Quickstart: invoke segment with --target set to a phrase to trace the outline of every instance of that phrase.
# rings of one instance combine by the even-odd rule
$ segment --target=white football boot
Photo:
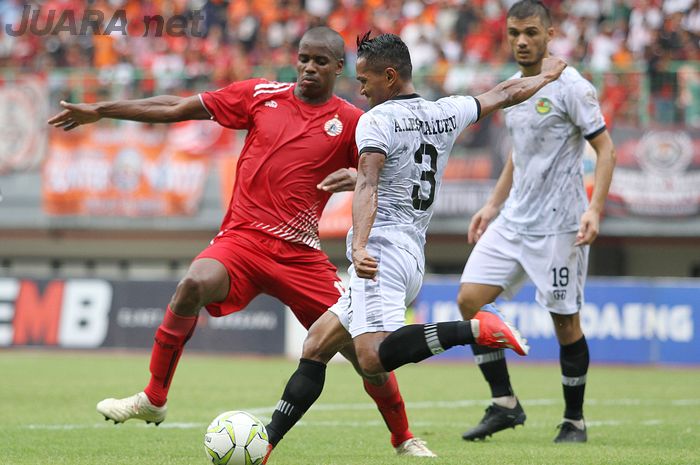
[[[105,420],[113,420],[115,424],[124,422],[130,419],[138,419],[146,421],[146,423],[154,423],[158,425],[164,420],[167,412],[167,405],[159,407],[152,404],[144,392],[140,392],[132,396],[121,399],[108,398],[99,402],[96,407],[97,411],[105,417]]]
[[[433,458],[437,457],[427,446],[425,441],[419,438],[415,437],[405,441],[395,448],[397,455],[402,456],[427,457]]]

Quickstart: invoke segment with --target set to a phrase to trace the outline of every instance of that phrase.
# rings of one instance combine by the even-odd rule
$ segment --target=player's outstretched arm
[[[616,161],[615,151],[613,142],[607,129],[589,141],[595,150],[597,157],[596,166],[594,176],[594,186],[589,207],[584,213],[581,218],[579,230],[577,234],[575,245],[589,245],[596,239],[599,232],[600,217],[602,213],[611,182]]]
[[[374,279],[378,270],[378,261],[368,253],[366,249],[371,229],[376,216],[378,201],[378,185],[380,172],[383,168],[386,156],[381,153],[367,152],[361,155],[358,165],[357,178],[352,208],[353,228],[352,251],[352,258],[357,276],[361,278]]]
[[[48,124],[69,131],[81,125],[93,123],[103,118],[110,118],[152,123],[168,123],[196,119],[209,119],[210,117],[197,95],[188,97],[184,97],[164,95],[144,99],[98,102],[93,104],[60,102],[64,110],[48,120]]]
[[[529,98],[547,84],[557,79],[561,74],[567,65],[563,60],[553,57],[548,57],[543,59],[541,72],[535,76],[506,80],[487,92],[476,97],[479,102],[481,108],[480,117],[481,118],[497,110],[521,103]]]

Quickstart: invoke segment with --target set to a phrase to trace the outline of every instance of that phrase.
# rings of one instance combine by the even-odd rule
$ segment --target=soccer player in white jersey
[[[415,93],[409,50],[397,35],[386,34],[370,39],[368,34],[358,40],[357,80],[372,109],[360,117],[355,135],[360,157],[353,207],[353,227],[347,238],[347,255],[351,262],[349,287],[336,304],[312,326],[307,337],[298,369],[290,379],[267,428],[272,446],[276,445],[320,395],[324,384],[326,363],[341,348],[350,343],[354,344],[362,370],[366,373],[384,373],[410,362],[417,362],[454,346],[473,343],[501,348],[508,347],[524,356],[528,348],[515,329],[509,326],[492,307],[488,306],[472,320],[423,325],[404,326],[406,305],[415,298],[423,279],[425,234],[450,151],[456,138],[463,129],[495,110],[524,101],[545,85],[558,77],[566,65],[562,60],[549,58],[537,76],[508,81],[477,97],[454,96],[433,102],[425,100]]]
[[[615,162],[614,148],[599,107],[594,87],[573,68],[568,67],[557,80],[547,85],[525,102],[505,110],[505,123],[513,141],[513,150],[486,205],[472,217],[468,235],[469,243],[476,243],[463,272],[458,298],[459,307],[464,318],[469,319],[485,304],[492,302],[500,295],[512,296],[527,276],[537,287],[536,302],[550,312],[560,346],[560,360],[565,407],[564,418],[554,442],[586,442],[587,436],[583,415],[583,401],[589,358],[588,347],[580,325],[579,312],[582,304],[589,246],[598,234],[600,217],[611,180]],[[522,0],[512,6],[507,15],[507,36],[520,70],[512,79],[536,75],[547,58],[547,45],[554,33],[547,8],[540,1]],[[480,423],[462,436],[466,440],[482,439],[498,431],[524,423],[525,414],[510,385],[504,351],[472,345],[476,360],[491,388],[492,402]],[[586,141],[590,142],[597,155],[595,185],[589,206],[583,182],[583,157]]]

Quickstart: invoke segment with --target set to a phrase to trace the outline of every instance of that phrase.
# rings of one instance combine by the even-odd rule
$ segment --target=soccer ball
[[[229,411],[221,414],[214,419],[208,427],[204,439],[204,445],[208,462],[217,465],[261,465],[266,454],[269,442],[264,424],[256,417],[246,412],[240,411]]]

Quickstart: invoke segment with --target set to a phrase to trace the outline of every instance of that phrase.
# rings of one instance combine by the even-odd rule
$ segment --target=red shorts
[[[252,299],[262,292],[278,299],[290,308],[302,325],[308,329],[329,307],[336,303],[341,293],[342,286],[335,267],[324,252],[302,245],[275,238],[267,234],[251,230],[230,230],[215,238],[212,244],[200,253],[195,259],[208,258],[220,261],[228,271],[230,282],[229,294],[223,302],[208,304],[206,308],[212,316],[222,316],[244,309]]]

